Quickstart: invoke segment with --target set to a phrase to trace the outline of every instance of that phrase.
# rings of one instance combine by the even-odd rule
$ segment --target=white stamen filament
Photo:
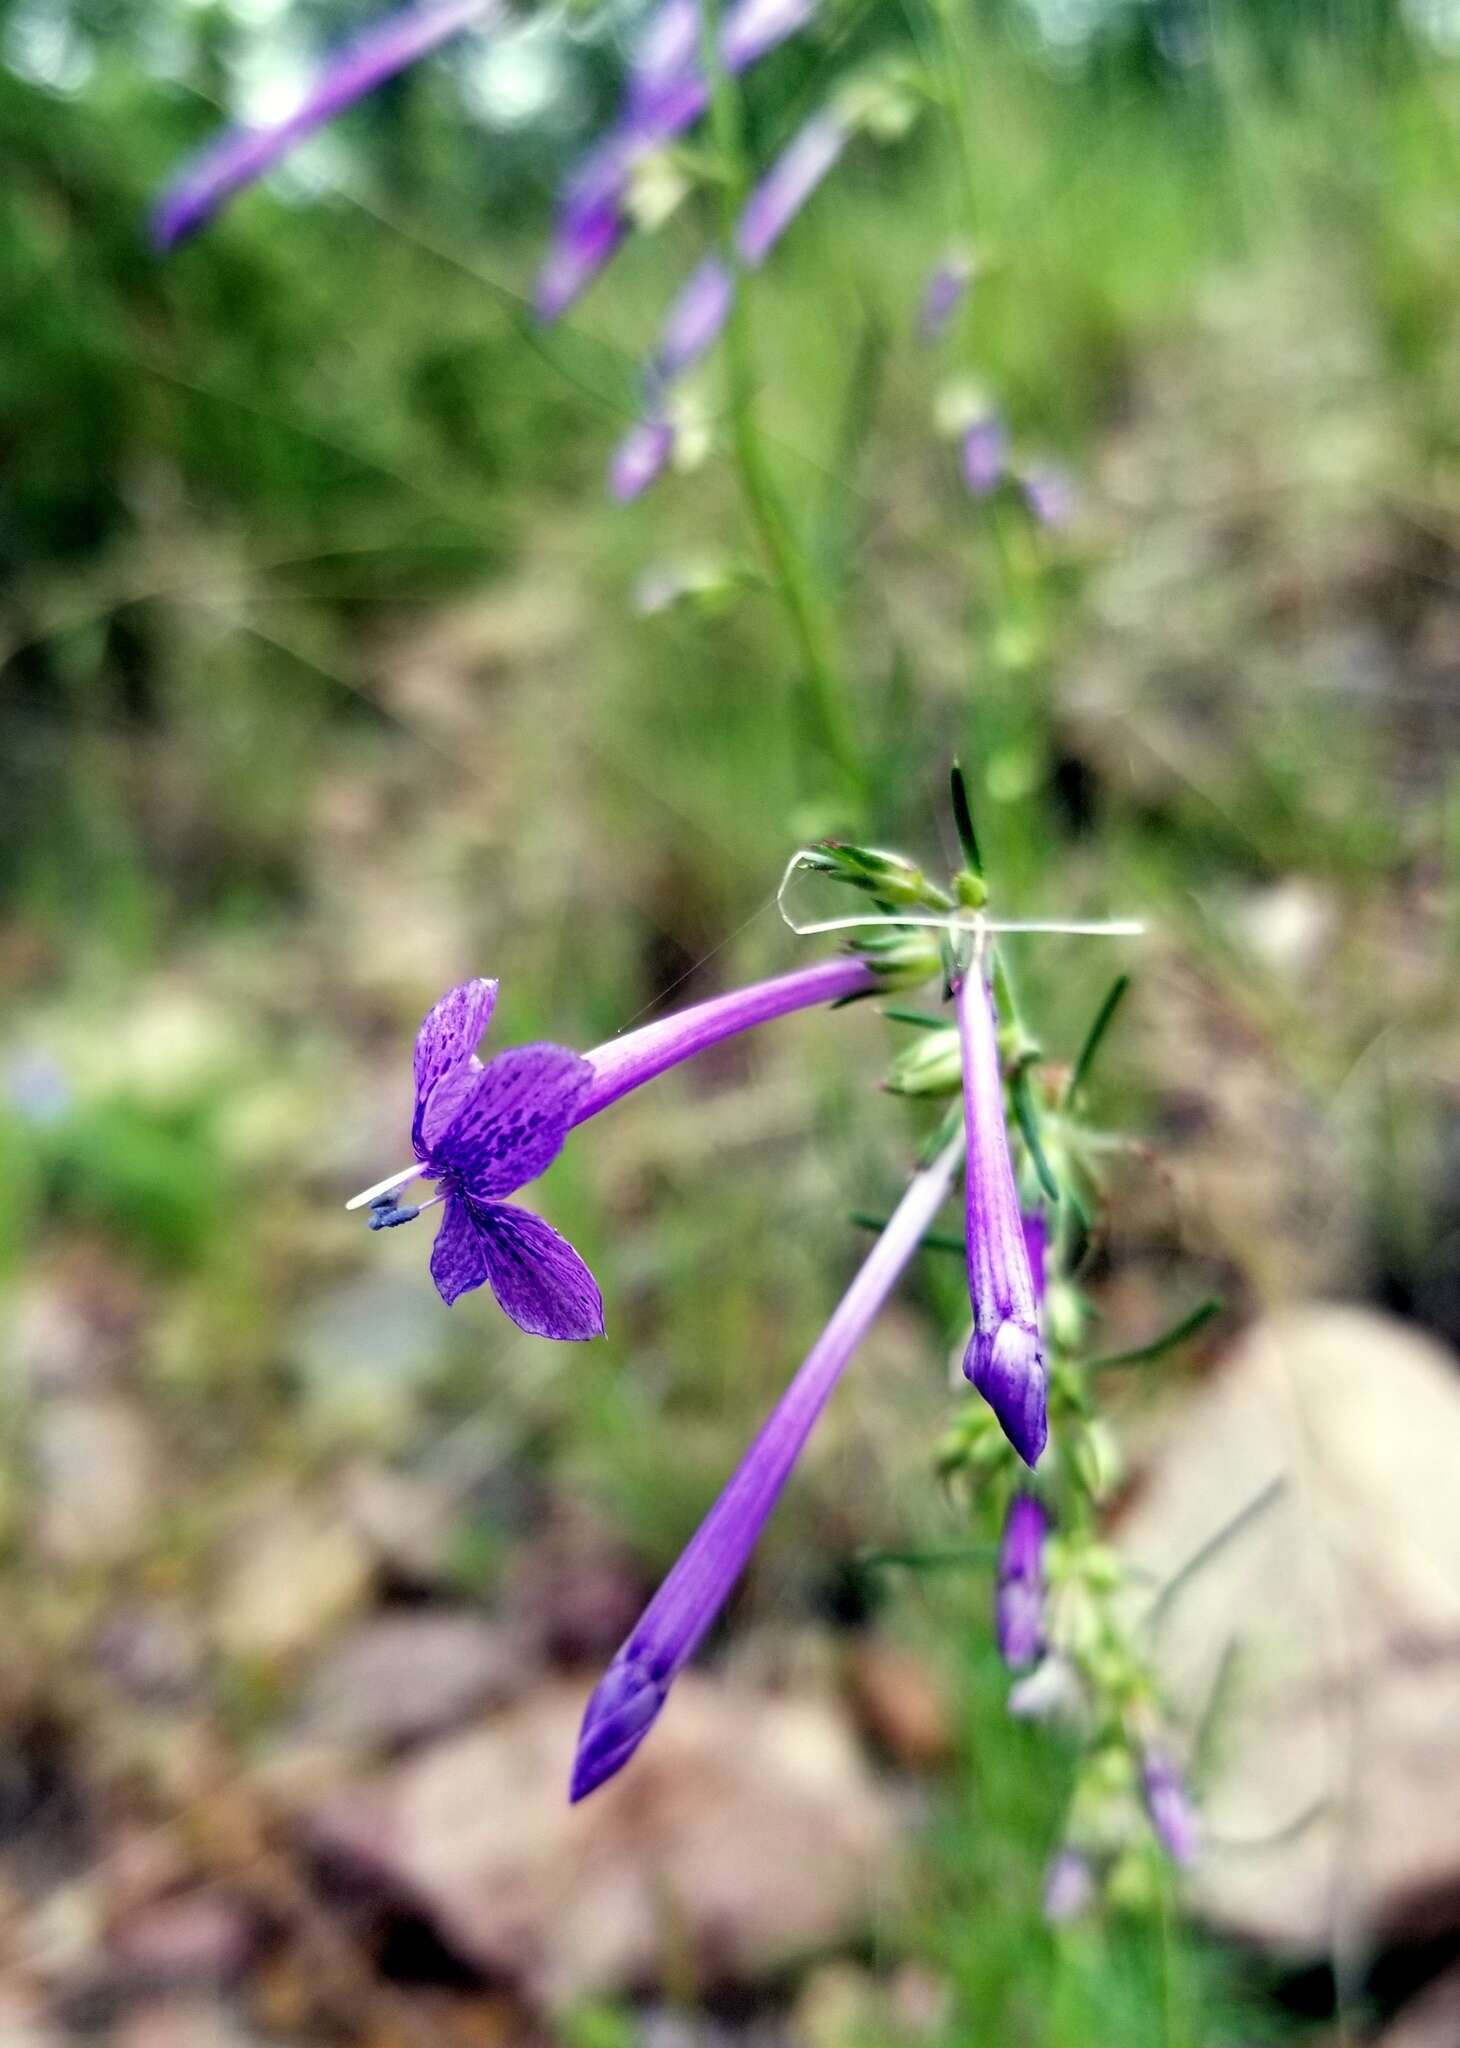
[[[414,1164],[384,1179],[348,1200],[345,1205],[346,1211],[354,1211],[369,1204],[377,1198],[421,1176],[423,1170],[419,1164]]]

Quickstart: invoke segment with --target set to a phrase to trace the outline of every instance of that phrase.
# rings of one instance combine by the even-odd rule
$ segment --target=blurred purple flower
[[[825,108],[810,118],[790,141],[752,191],[741,214],[736,233],[738,251],[747,268],[757,268],[839,158],[850,137],[850,129],[843,117]]]
[[[1168,1753],[1157,1745],[1145,1748],[1141,1762],[1142,1786],[1147,1811],[1153,1831],[1173,1862],[1183,1868],[1194,1862],[1199,1851],[1200,1837],[1196,1814],[1181,1773]]]
[[[1068,472],[1053,464],[1035,464],[1026,469],[1020,479],[1020,486],[1028,510],[1039,525],[1054,532],[1070,525],[1077,508],[1077,497],[1073,481]]]
[[[153,246],[165,252],[206,223],[233,194],[255,181],[282,159],[297,143],[458,32],[477,23],[502,18],[500,0],[435,0],[435,4],[411,7],[386,15],[328,61],[292,115],[264,128],[231,131],[205,149],[164,192],[152,215]]]
[[[602,1334],[602,1303],[591,1274],[572,1247],[539,1218],[503,1199],[547,1170],[561,1150],[568,1130],[674,1065],[739,1032],[795,1010],[871,993],[878,985],[876,974],[859,960],[842,957],[737,990],[630,1032],[586,1055],[547,1042],[512,1049],[483,1064],[474,1053],[495,1008],[497,981],[476,978],[447,992],[422,1021],[414,1052],[415,1101],[411,1134],[415,1163],[351,1200],[351,1210],[369,1205],[372,1230],[396,1228],[442,1202],[446,1208],[431,1257],[431,1274],[446,1304],[487,1283],[508,1315],[529,1333],[573,1341]],[[421,1206],[397,1204],[395,1191],[422,1177],[438,1181],[439,1193]]]
[[[1032,1468],[1047,1442],[1046,1375],[1038,1323],[1038,1303],[1009,1151],[996,1032],[989,993],[976,963],[963,977],[957,992],[957,1013],[962,1049],[967,1160],[966,1175],[966,1234],[970,1292],[975,1326],[964,1360],[964,1373],[989,1403],[1014,1449]]]
[[[973,266],[967,255],[955,254],[947,257],[933,270],[926,283],[919,315],[918,332],[923,343],[931,344],[945,332],[963,301],[973,279]]]
[[[1009,447],[1007,430],[997,415],[991,413],[976,418],[964,429],[960,451],[961,468],[967,489],[976,498],[986,498],[997,489],[1007,473]]]
[[[70,1113],[74,1104],[73,1090],[62,1064],[46,1052],[36,1049],[16,1053],[6,1061],[4,1073],[5,1092],[19,1117],[33,1126],[43,1127],[62,1122]]]
[[[630,502],[639,497],[662,473],[672,454],[675,436],[673,426],[663,419],[644,419],[632,426],[614,451],[609,470],[609,492],[620,503]]]
[[[650,151],[674,139],[700,117],[709,102],[708,88],[699,65],[699,11],[695,0],[665,0],[642,36],[629,74],[623,106],[611,132],[591,150],[570,175],[561,197],[546,259],[539,274],[534,299],[539,318],[550,323],[564,313],[610,259],[627,228],[627,189],[635,164]],[[739,0],[726,14],[720,26],[720,59],[732,75],[744,71],[806,23],[814,12],[814,0]]]
[[[737,254],[747,268],[757,268],[838,158],[850,132],[840,117],[824,112],[806,122],[750,194],[736,227]],[[730,270],[719,257],[708,257],[693,272],[670,307],[651,358],[646,381],[651,401],[706,353],[718,338],[730,315],[735,287]]]
[[[674,1678],[695,1651],[732,1590],[828,1397],[939,1208],[957,1168],[957,1142],[914,1178],[863,1266],[720,1496],[611,1663],[587,1704],[571,1779],[570,1798],[579,1801],[623,1767],[641,1743],[663,1705]]]
[[[1045,1591],[1044,1548],[1049,1521],[1041,1503],[1031,1495],[1017,1494],[1009,1504],[998,1555],[995,1612],[996,1636],[1001,1657],[1010,1670],[1022,1671],[1040,1659],[1045,1647],[1044,1616]]]
[[[1043,1910],[1046,1920],[1055,1925],[1064,1924],[1084,1914],[1094,1902],[1096,1889],[1094,1875],[1088,1859],[1067,1845],[1056,1853],[1047,1870],[1043,1895]]]

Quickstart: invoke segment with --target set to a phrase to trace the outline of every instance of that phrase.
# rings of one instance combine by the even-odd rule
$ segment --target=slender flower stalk
[[[962,1152],[962,1138],[955,1138],[934,1163],[915,1177],[833,1315],[713,1507],[611,1663],[587,1704],[572,1775],[569,1797],[579,1801],[622,1768],[640,1745],[663,1705],[675,1676],[696,1650],[735,1585],[811,1431],[846,1366],[915,1251],[949,1189]]]
[[[989,1403],[1013,1447],[1029,1466],[1035,1466],[1047,1440],[1047,1381],[1038,1320],[1038,1304],[1008,1144],[999,1056],[990,996],[976,961],[963,976],[957,992],[956,1007],[963,1057],[963,1086],[968,1155],[966,1178],[966,1226],[969,1281],[975,1329],[964,1359],[964,1373]]]
[[[291,115],[266,127],[231,131],[205,149],[164,192],[151,219],[154,246],[165,252],[206,224],[230,197],[265,174],[297,144],[369,93],[467,27],[502,19],[500,0],[438,0],[393,12],[369,28],[327,62]]]

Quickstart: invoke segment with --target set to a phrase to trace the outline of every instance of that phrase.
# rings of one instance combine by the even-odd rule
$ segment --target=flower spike
[[[994,1410],[1010,1443],[1029,1467],[1036,1464],[1047,1442],[1047,1384],[1035,1286],[1010,1155],[993,1010],[977,961],[963,975],[955,998],[963,1059],[964,1110],[968,1152],[966,1175],[966,1220],[969,1281],[975,1328],[963,1362],[965,1374]]]
[[[580,1800],[621,1769],[639,1747],[663,1705],[675,1676],[695,1651],[735,1585],[813,1427],[853,1353],[911,1258],[950,1186],[962,1149],[962,1138],[954,1138],[937,1160],[914,1178],[852,1284],[711,1510],[611,1663],[587,1704],[571,1778],[570,1799]]]

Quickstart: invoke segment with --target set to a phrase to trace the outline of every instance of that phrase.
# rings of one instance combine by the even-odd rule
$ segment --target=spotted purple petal
[[[536,1214],[508,1204],[471,1204],[487,1278],[502,1309],[524,1332],[560,1341],[583,1341],[604,1334],[602,1297],[590,1270],[572,1246]]]
[[[204,225],[232,195],[260,178],[296,144],[460,30],[500,14],[499,0],[437,0],[432,4],[397,10],[374,24],[328,62],[293,113],[269,127],[229,132],[207,148],[164,192],[152,216],[154,246],[165,252]]]
[[[487,1278],[487,1268],[480,1236],[469,1205],[464,1197],[453,1194],[447,1198],[430,1259],[430,1272],[443,1301],[448,1307],[463,1294],[481,1286]]]
[[[458,1066],[445,1075],[426,1100],[421,1133],[431,1169],[449,1173],[478,1201],[495,1201],[540,1176],[559,1154],[572,1120],[574,1107],[594,1076],[588,1062],[570,1048],[538,1042],[503,1052],[478,1070]]]
[[[424,1017],[416,1038],[414,1052],[414,1079],[418,1114],[426,1096],[447,1071],[467,1060],[476,1050],[489,1025],[500,987],[496,979],[477,978],[458,985],[441,998]]]

